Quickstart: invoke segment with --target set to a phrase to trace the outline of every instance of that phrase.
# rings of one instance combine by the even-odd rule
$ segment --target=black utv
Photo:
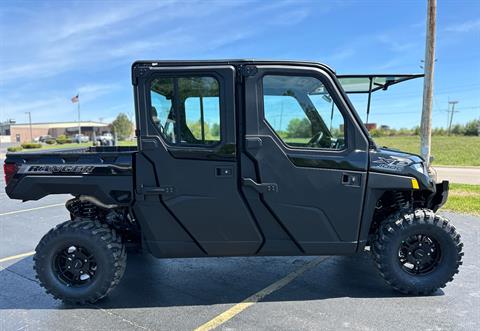
[[[126,266],[126,246],[136,246],[159,258],[226,256],[343,255],[359,253],[369,248],[382,276],[394,289],[407,294],[431,294],[450,281],[457,272],[463,255],[460,236],[448,220],[434,213],[447,201],[448,182],[436,183],[419,156],[376,146],[348,98],[339,76],[326,65],[310,62],[235,60],[219,61],[142,61],[133,63],[132,70],[136,116],[137,147],[94,147],[79,152],[33,153],[9,153],[5,159],[6,193],[12,199],[37,200],[49,194],[70,194],[74,197],[65,204],[71,218],[49,231],[35,248],[34,267],[41,285],[56,298],[72,303],[94,302],[105,296],[119,283]],[[396,78],[384,77],[373,82],[375,89],[385,88]]]

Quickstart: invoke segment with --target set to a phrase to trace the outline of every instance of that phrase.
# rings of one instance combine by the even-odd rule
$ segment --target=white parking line
[[[37,207],[33,208],[25,209],[14,211],[3,213],[0,214],[0,217],[3,216],[11,215],[21,213],[39,210],[49,208],[62,206],[66,205],[63,203],[59,203],[61,204],[55,204]]]

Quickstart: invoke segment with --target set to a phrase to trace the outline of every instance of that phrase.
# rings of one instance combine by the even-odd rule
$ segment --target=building
[[[0,124],[0,136],[3,136],[2,142],[18,142],[16,143],[30,142],[43,135],[49,135],[55,138],[61,135],[65,135],[71,137],[78,133],[79,122],[61,122],[39,123],[23,123],[19,124],[12,121],[8,121]],[[89,136],[91,140],[94,135],[101,135],[108,132],[111,132],[111,125],[106,123],[89,121],[81,121],[80,124],[82,134]]]
[[[374,130],[377,129],[377,124],[375,123],[365,123],[365,125],[368,131]]]

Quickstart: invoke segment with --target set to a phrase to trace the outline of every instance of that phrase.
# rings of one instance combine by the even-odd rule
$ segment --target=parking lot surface
[[[67,306],[47,295],[37,282],[32,267],[31,253],[42,236],[52,227],[69,218],[63,204],[69,196],[48,197],[40,201],[25,203],[9,200],[3,190],[3,174],[0,174],[0,286],[0,330],[193,330],[199,327],[215,327],[220,330],[479,330],[480,324],[480,218],[450,213],[442,213],[451,219],[462,236],[465,246],[464,263],[454,281],[431,297],[412,297],[399,295],[388,287],[379,276],[368,253],[343,257],[286,257],[171,259],[157,260],[147,255],[133,254],[128,255],[128,266],[122,282],[108,297],[94,305],[84,306]],[[28,255],[15,258],[19,253]]]

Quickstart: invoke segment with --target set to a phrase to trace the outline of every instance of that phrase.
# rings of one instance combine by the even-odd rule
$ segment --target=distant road
[[[437,172],[437,176],[438,180],[448,180],[453,183],[466,184],[473,184],[480,185],[480,167],[438,167],[434,166]]]

